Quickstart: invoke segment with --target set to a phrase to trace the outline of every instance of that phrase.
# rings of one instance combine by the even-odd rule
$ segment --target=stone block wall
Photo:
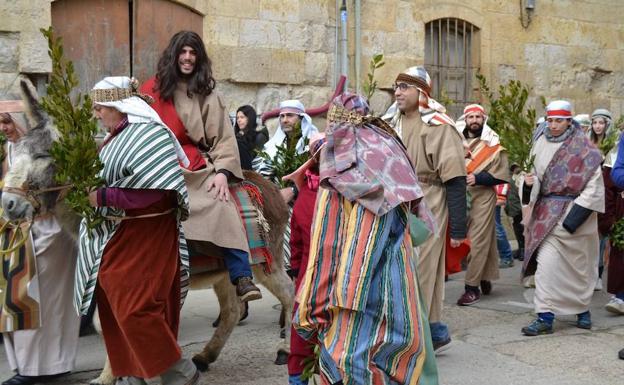
[[[478,27],[479,55],[477,63],[494,87],[511,79],[518,79],[532,86],[536,103],[541,95],[547,99],[566,98],[574,103],[576,113],[589,112],[598,107],[608,107],[616,116],[624,112],[624,8],[622,0],[538,0],[529,25],[525,29],[520,22],[521,9],[518,0],[476,0],[468,2],[461,0],[361,0],[361,78],[366,75],[369,60],[374,54],[384,53],[386,64],[376,75],[382,91],[373,98],[373,107],[379,113],[392,99],[390,88],[397,73],[407,67],[425,63],[425,23],[441,18],[460,18]],[[333,92],[336,76],[336,0],[174,0],[204,15],[204,40],[213,62],[218,85],[232,110],[243,104],[253,104],[260,112],[275,108],[281,99],[299,98],[309,107],[321,106]],[[46,73],[50,71],[45,42],[37,30],[50,24],[50,0],[3,0],[0,6],[0,90],[6,88],[19,72]],[[349,88],[355,88],[354,0],[348,0]]]
[[[40,28],[46,28],[51,24],[50,0],[34,0],[30,1],[10,0],[3,0],[0,6],[0,57],[0,99],[9,94],[18,94],[18,77],[19,73],[34,74],[48,74],[51,70],[51,63],[48,57],[46,41],[39,31]]]

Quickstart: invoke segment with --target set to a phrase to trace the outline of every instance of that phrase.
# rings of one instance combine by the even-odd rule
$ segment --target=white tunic
[[[599,166],[581,193],[573,202],[581,206],[594,211],[584,223],[571,235],[562,225],[567,213],[560,220],[550,233],[539,246],[537,254],[537,270],[535,276],[536,287],[534,301],[536,313],[545,312],[551,312],[560,315],[578,314],[588,310],[598,272],[598,261],[595,257],[599,251],[599,244],[597,222],[597,212],[604,212],[604,185],[600,167]],[[534,166],[537,178],[541,181],[552,158],[562,144],[547,141],[542,135],[533,146],[532,153],[536,154]],[[539,182],[532,189],[533,194],[539,187]],[[573,207],[572,202],[568,207],[567,212]]]

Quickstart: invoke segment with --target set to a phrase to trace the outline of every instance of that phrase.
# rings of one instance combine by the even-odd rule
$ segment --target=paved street
[[[624,361],[617,359],[617,351],[624,347],[624,317],[616,317],[606,312],[603,307],[609,297],[603,292],[595,292],[592,309],[594,328],[590,331],[574,328],[574,316],[556,320],[554,335],[530,338],[521,336],[520,329],[533,319],[531,302],[532,290],[523,289],[518,279],[520,268],[517,264],[513,269],[501,270],[501,278],[494,286],[493,293],[471,307],[457,307],[455,302],[463,290],[463,274],[457,274],[448,282],[445,314],[451,328],[453,340],[452,347],[438,358],[441,385],[513,385],[518,384],[547,385],[619,385],[624,383]],[[202,377],[201,384],[209,385],[270,385],[287,384],[286,367],[273,365],[278,338],[276,300],[265,292],[263,300],[252,303],[250,317],[234,331],[221,356]],[[211,324],[218,312],[216,298],[211,290],[192,292],[184,308],[180,339],[187,357],[200,349],[213,331]],[[98,336],[88,336],[80,339],[79,354],[75,373],[55,383],[59,384],[85,384],[96,376],[103,363],[103,344]],[[6,379],[10,375],[3,349],[0,355],[0,379]]]

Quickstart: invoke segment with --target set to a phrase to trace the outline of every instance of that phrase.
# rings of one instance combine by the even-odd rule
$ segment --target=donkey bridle
[[[39,196],[45,193],[59,191],[61,193],[57,199],[59,202],[64,196],[63,192],[71,188],[73,185],[60,185],[62,186],[57,186],[40,189],[32,190],[34,189],[15,187],[8,187],[6,186],[2,188],[2,191],[22,196],[30,202],[34,209],[35,213],[39,211],[42,205]]]

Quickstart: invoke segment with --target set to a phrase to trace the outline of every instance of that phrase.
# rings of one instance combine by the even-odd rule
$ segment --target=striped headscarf
[[[419,110],[421,118],[426,125],[435,126],[447,124],[455,126],[454,120],[446,114],[446,108],[430,96],[431,90],[431,79],[425,68],[421,66],[415,66],[407,69],[398,75],[395,82],[401,82],[416,86],[419,91]],[[395,129],[398,135],[402,137],[401,113],[396,102],[391,105],[382,118],[391,124]]]
[[[465,120],[468,115],[474,113],[480,113],[484,118],[482,131],[480,138],[482,141],[486,142],[489,147],[492,147],[500,144],[500,138],[498,134],[492,130],[492,128],[487,124],[488,116],[482,106],[478,104],[470,104],[465,107],[463,111],[463,115],[457,120],[456,124],[456,128],[460,134],[464,137],[464,130],[466,130],[466,122]]]

